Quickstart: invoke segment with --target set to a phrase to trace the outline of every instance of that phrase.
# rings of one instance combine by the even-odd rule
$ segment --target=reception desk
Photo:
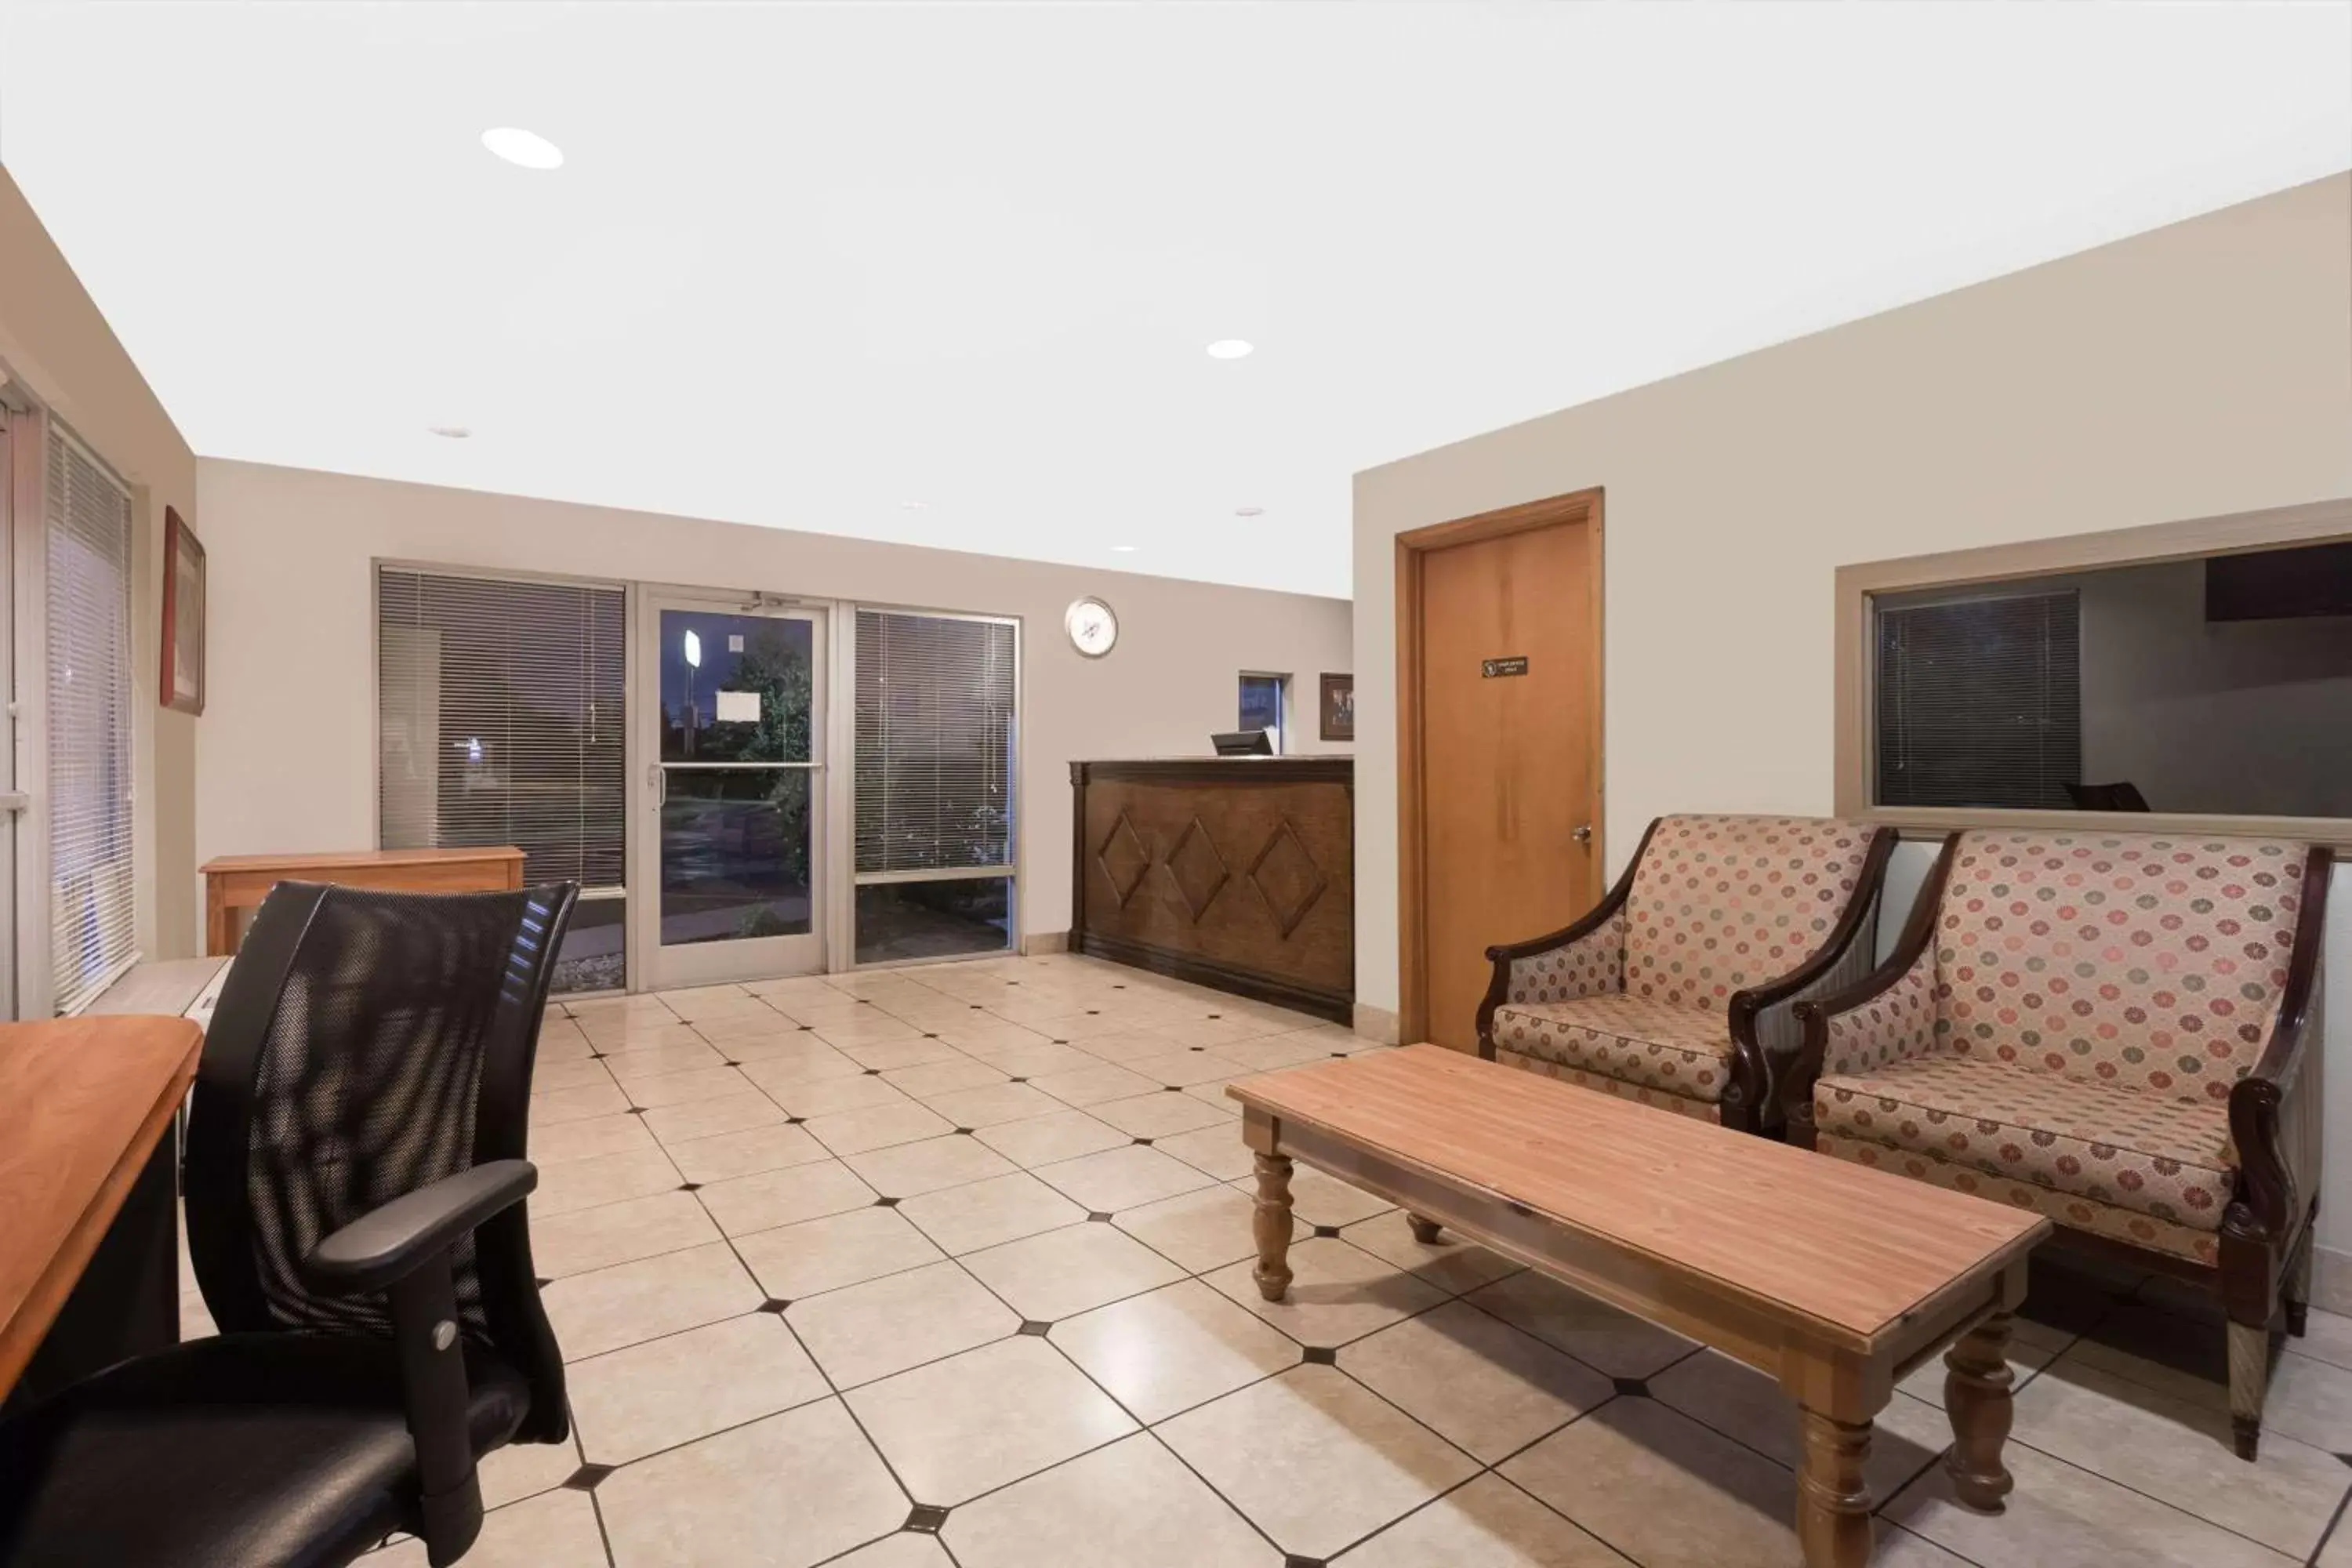
[[[1343,756],[1074,762],[1074,887],[1070,948],[1349,1024],[1354,998],[1352,759]]]

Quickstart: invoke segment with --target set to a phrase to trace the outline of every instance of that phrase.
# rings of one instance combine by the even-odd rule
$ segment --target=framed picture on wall
[[[167,507],[163,586],[163,610],[159,699],[163,708],[200,715],[205,707],[205,555],[202,545],[173,508]]]
[[[1325,673],[1320,676],[1319,739],[1328,742],[1353,742],[1355,719],[1352,675]]]

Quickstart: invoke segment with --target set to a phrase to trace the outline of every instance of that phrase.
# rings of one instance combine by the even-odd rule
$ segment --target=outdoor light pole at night
[[[698,710],[696,705],[694,688],[695,674],[698,669],[701,655],[700,640],[697,632],[690,629],[685,632],[683,641],[684,655],[688,669],[687,680],[687,721],[684,746],[685,754],[690,757],[694,754],[698,721]]]

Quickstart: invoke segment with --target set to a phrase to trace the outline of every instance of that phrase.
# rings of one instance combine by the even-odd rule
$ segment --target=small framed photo
[[[1352,674],[1324,673],[1320,676],[1319,739],[1328,742],[1353,742],[1355,719]]]
[[[205,554],[202,545],[173,508],[166,508],[159,700],[164,708],[200,716],[205,707]]]

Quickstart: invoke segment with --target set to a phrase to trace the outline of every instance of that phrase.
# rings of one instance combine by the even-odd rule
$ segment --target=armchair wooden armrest
[[[1817,1132],[1813,1112],[1813,1090],[1822,1073],[1854,1065],[1847,1059],[1853,1052],[1832,1053],[1833,1045],[1868,1043],[1880,1062],[1913,1053],[1900,1042],[1901,1026],[1890,1016],[1873,1021],[1852,1016],[1881,1001],[1892,1001],[1898,987],[1918,988],[1926,994],[1916,999],[1932,1005],[1935,963],[1932,940],[1941,899],[1960,840],[1958,833],[1947,837],[1933,868],[1917,893],[1903,931],[1887,960],[1853,985],[1818,998],[1797,1000],[1792,1008],[1803,1042],[1778,1089],[1790,1143],[1813,1148]]]
[[[2245,1246],[2280,1253],[2294,1242],[2317,1195],[2320,1106],[2316,1105],[2321,952],[2332,858],[2330,849],[2315,846],[2306,855],[2301,913],[2284,987],[2262,1056],[2251,1071],[2232,1087],[2228,1104],[2231,1136],[2239,1159],[2235,1190],[2222,1219],[2223,1247]]]
[[[1496,1058],[1492,1021],[1496,1008],[1510,998],[1513,972],[1516,963],[1565,950],[1588,940],[1606,940],[1607,928],[1618,923],[1617,938],[1621,944],[1618,971],[1622,985],[1622,916],[1642,861],[1660,820],[1653,818],[1622,874],[1597,906],[1560,931],[1523,942],[1488,946],[1485,952],[1495,972],[1475,1017],[1480,1056],[1488,1061]]]

